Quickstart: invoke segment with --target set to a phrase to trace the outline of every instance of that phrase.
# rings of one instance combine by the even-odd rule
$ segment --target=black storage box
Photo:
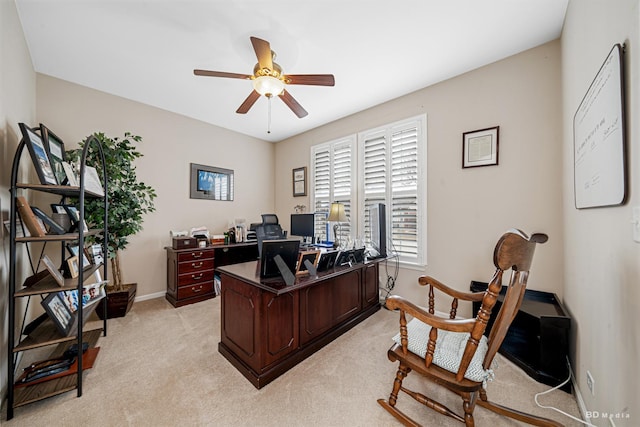
[[[566,359],[568,355],[571,319],[555,294],[546,292],[526,289],[520,309],[513,321],[501,346],[499,352],[522,369],[531,377],[537,381],[554,387],[564,381],[569,375],[569,370]],[[484,334],[488,336],[495,319],[504,299],[507,287],[503,286],[489,320]],[[488,283],[472,281],[470,287],[471,292],[484,292],[488,288]],[[480,302],[473,302],[474,317],[480,308]],[[570,381],[561,388],[567,392],[571,391]]]

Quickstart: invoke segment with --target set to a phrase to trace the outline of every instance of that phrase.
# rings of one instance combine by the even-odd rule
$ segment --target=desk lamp
[[[341,223],[348,220],[345,212],[344,205],[338,202],[335,202],[331,204],[329,215],[327,220],[331,222],[335,222],[333,228],[335,237],[334,248],[338,247],[339,235],[341,235]],[[339,229],[340,233],[337,233]]]

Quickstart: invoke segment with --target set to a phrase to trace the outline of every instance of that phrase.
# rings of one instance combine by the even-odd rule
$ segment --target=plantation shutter
[[[333,229],[329,229],[327,218],[332,202],[339,202],[344,204],[348,221],[341,224],[340,240],[344,243],[351,234],[351,221],[353,202],[354,163],[353,158],[354,150],[353,145],[354,137],[312,147],[312,154],[313,204],[316,215],[315,220],[315,235],[323,240],[334,241]]]
[[[371,237],[371,228],[369,212],[369,208],[373,205],[379,203],[386,203],[387,193],[387,181],[388,177],[387,172],[387,140],[384,132],[377,132],[371,135],[366,136],[363,142],[364,149],[363,173],[364,209],[364,235],[365,241],[370,241]]]
[[[365,132],[359,135],[361,179],[361,186],[364,196],[361,200],[360,209],[361,228],[367,241],[371,240],[371,227],[369,215],[370,206],[384,202],[386,209],[387,249],[392,253],[396,253],[401,261],[412,264],[424,264],[425,250],[422,236],[426,226],[419,218],[427,217],[419,211],[424,209],[425,201],[421,195],[427,183],[421,182],[419,167],[420,157],[420,143],[425,122],[419,119],[411,119],[400,123]]]
[[[402,260],[415,262],[418,258],[418,150],[417,127],[394,131],[391,136],[390,182],[391,190],[391,238],[393,246]]]

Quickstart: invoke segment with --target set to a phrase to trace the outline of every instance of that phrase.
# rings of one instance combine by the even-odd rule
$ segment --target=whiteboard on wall
[[[596,76],[579,106],[574,117],[574,177],[575,205],[577,209],[617,205],[624,203],[626,195],[625,134],[624,109],[624,100],[622,56],[623,50],[621,44],[615,44]]]

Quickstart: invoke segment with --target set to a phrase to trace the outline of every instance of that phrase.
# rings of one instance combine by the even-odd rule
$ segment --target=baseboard
[[[164,297],[166,292],[156,292],[158,293],[149,294],[141,296],[136,296],[134,302],[138,302],[159,298]]]
[[[582,419],[591,425],[591,419],[587,415],[588,411],[580,390],[578,386],[572,366],[569,364],[571,375],[571,380],[574,394]]]

